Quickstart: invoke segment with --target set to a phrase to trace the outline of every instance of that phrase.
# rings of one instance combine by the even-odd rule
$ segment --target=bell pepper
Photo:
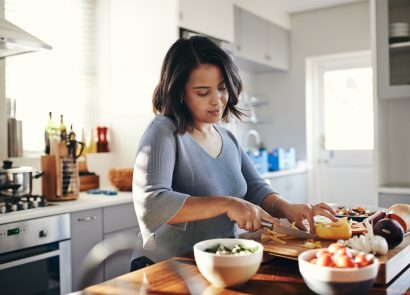
[[[315,226],[315,232],[317,236],[322,239],[330,240],[349,239],[352,235],[352,231],[350,223],[348,221],[347,217],[343,217],[345,218],[342,218],[336,222],[328,223],[322,224],[324,223],[316,223]]]

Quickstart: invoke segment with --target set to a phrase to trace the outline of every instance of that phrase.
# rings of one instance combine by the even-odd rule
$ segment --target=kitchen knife
[[[282,225],[271,224],[271,223],[265,221],[261,221],[261,225],[270,229],[276,232],[286,234],[293,237],[307,239],[314,239],[316,240],[320,238],[317,235],[306,232],[301,230],[286,226]]]

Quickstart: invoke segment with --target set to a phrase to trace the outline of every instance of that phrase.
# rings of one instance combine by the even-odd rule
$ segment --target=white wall
[[[177,0],[143,1],[127,0],[101,0],[99,4],[99,14],[106,23],[98,23],[105,28],[98,36],[99,44],[103,49],[98,59],[99,86],[98,101],[99,123],[108,125],[111,137],[110,148],[113,153],[112,162],[112,167],[132,167],[138,143],[147,125],[154,116],[152,111],[151,100],[154,89],[159,79],[160,69],[167,50],[178,37],[178,5]]]
[[[7,120],[6,108],[5,85],[5,59],[0,59],[0,161],[6,159],[7,155]],[[0,16],[3,17],[4,15],[4,1],[0,0]]]
[[[257,81],[257,86],[261,92],[269,96],[270,105],[262,110],[262,115],[270,116],[270,124],[262,125],[258,128],[268,147],[282,146],[287,147],[292,146],[296,148],[298,160],[306,160],[305,84],[305,58],[313,56],[363,50],[370,50],[370,33],[369,2],[361,2],[356,4],[352,4],[291,15],[291,66],[289,72],[283,73],[259,74]]]

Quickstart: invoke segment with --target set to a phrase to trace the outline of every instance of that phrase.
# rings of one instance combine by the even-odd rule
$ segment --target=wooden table
[[[211,294],[314,294],[305,284],[299,272],[297,261],[266,255],[264,257],[264,261],[256,274],[246,283],[240,287],[224,289],[211,286],[202,276],[197,268],[192,254],[185,257],[178,257],[165,261],[156,264],[134,272],[126,274],[103,283],[89,287],[82,294],[188,294],[192,293]],[[406,294],[410,295],[410,266],[408,266],[400,275],[387,286],[374,285],[368,294]],[[186,281],[191,288],[188,289]]]

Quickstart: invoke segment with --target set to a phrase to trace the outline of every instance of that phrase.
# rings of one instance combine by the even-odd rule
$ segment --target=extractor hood
[[[0,18],[0,58],[2,58],[13,55],[42,50],[47,49],[51,49],[52,47],[18,27],[1,17]]]

